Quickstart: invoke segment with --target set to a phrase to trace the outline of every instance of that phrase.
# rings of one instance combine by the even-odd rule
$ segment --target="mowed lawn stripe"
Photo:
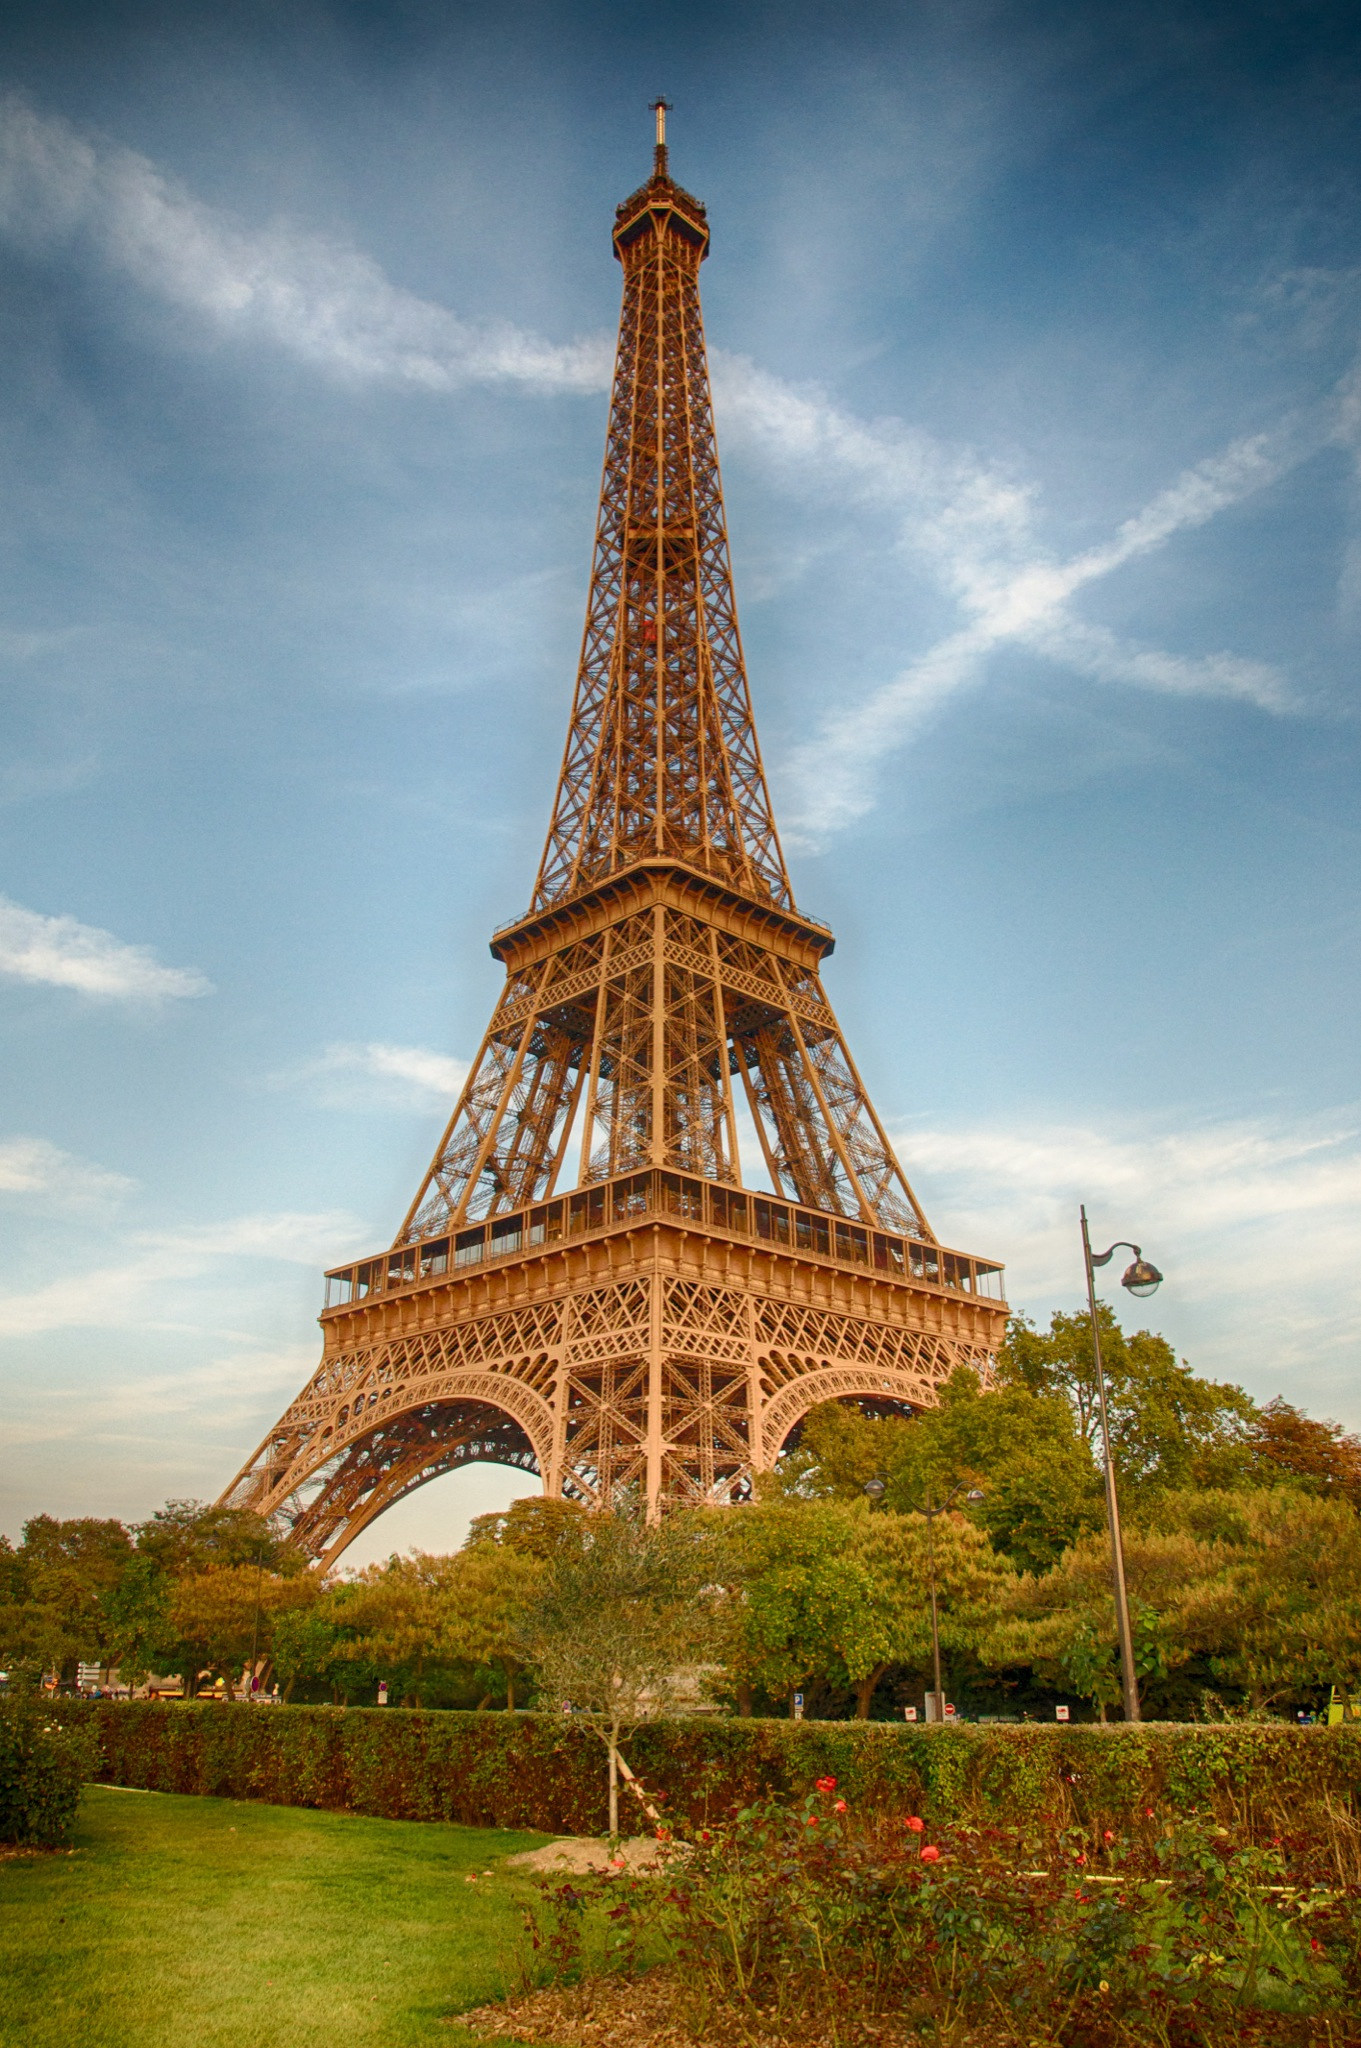
[[[473,2038],[449,2017],[505,1990],[528,1887],[523,1878],[481,1875],[502,1856],[543,1843],[541,1835],[363,1818],[233,1801],[90,1787],[83,1797],[74,1853],[0,1862],[0,2040],[17,2048],[67,2048],[76,2040],[188,2040],[197,2048],[336,2048],[404,2048],[417,2042],[464,2048]]]

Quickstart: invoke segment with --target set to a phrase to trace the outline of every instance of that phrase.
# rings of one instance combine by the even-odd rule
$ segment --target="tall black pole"
[[[248,1698],[253,1699],[254,1694],[258,1652],[258,1642],[261,1602],[262,1573],[264,1538],[257,1548],[257,1570],[255,1594],[255,1607]]]
[[[1112,1555],[1112,1572],[1120,1650],[1124,1717],[1127,1722],[1138,1722],[1141,1717],[1125,1576],[1122,1537],[1107,1408],[1107,1402],[1094,1283],[1094,1273],[1086,1213],[1083,1205],[1080,1210],[1083,1251],[1092,1333],[1102,1438],[1105,1484]]]
[[[934,1527],[935,1511],[928,1510],[928,1537],[932,1639],[935,1709],[935,1719],[942,1724],[945,1718],[941,1668],[935,1560]]]

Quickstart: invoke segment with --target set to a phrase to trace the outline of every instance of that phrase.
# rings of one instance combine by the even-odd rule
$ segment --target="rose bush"
[[[593,1911],[608,1933],[597,1963],[623,1967],[664,1953],[673,1969],[685,2020],[699,2035],[736,2011],[750,2037],[856,2040],[876,2018],[910,2030],[987,2023],[990,2042],[1073,2044],[1073,2048],[1207,2048],[1212,2044],[1317,2044],[1355,2041],[1352,2016],[1361,2002],[1361,1887],[1339,1883],[1319,1844],[1282,1838],[1263,1848],[1208,1818],[1147,1814],[1142,1829],[926,1827],[920,1818],[856,1817],[826,1786],[796,1804],[755,1802],[678,1848],[664,1849],[661,1876],[620,1873],[545,1888],[532,1928],[540,1964],[569,1955],[580,1970]]]

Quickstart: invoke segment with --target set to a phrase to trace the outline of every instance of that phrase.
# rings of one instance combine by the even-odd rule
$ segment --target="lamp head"
[[[979,1504],[986,1498],[983,1489],[975,1488],[967,1492],[965,1496],[966,1501],[972,1504]]]
[[[863,1484],[862,1493],[874,1503],[882,1499],[886,1492],[886,1486],[884,1480],[877,1478],[872,1478]]]
[[[1136,1249],[1136,1257],[1122,1277],[1122,1285],[1132,1294],[1138,1297],[1148,1297],[1156,1292],[1164,1277],[1158,1269],[1138,1254]]]

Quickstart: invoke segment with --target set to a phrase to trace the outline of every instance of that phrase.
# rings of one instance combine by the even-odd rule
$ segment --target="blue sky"
[[[614,205],[648,169],[650,98],[672,99],[673,169],[708,205],[715,239],[703,282],[740,609],[767,766],[801,904],[838,931],[827,985],[937,1233],[1008,1263],[1010,1299],[1039,1316],[1077,1301],[1076,1201],[1104,1237],[1136,1237],[1169,1275],[1150,1317],[1197,1367],[1359,1425],[1358,769],[1361,39],[1353,9],[1317,5],[767,7],[9,5],[0,20],[0,1364],[7,1408],[0,1527],[40,1510],[142,1515],[169,1495],[215,1495],[295,1390],[316,1355],[320,1268],[390,1238],[411,1197],[499,986],[486,936],[525,906],[549,810],[580,632],[619,279],[607,240]],[[465,1515],[514,1484],[489,1473],[439,1483],[377,1525],[365,1552],[455,1541]]]

